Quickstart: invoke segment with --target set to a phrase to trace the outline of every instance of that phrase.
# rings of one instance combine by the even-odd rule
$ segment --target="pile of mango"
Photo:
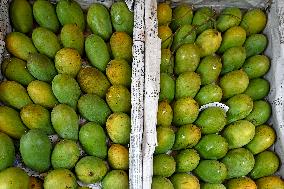
[[[157,137],[158,143],[153,160],[153,175],[152,189],[277,189],[284,189],[284,182],[278,176],[273,176],[281,164],[279,158],[275,152],[269,150],[276,140],[276,134],[272,126],[267,123],[271,115],[271,106],[265,99],[270,89],[270,83],[263,77],[270,69],[270,59],[263,54],[268,44],[268,38],[262,33],[266,25],[267,17],[264,11],[259,9],[241,10],[235,7],[225,8],[218,13],[210,7],[203,7],[194,11],[190,5],[182,4],[172,9],[168,3],[160,3],[157,8],[158,22],[158,34],[162,41],[161,60],[160,92],[157,119]],[[226,112],[222,107],[210,106],[202,111],[198,111],[201,106],[214,102],[220,102],[226,104],[230,109]]]
[[[131,108],[131,95],[130,91],[132,68],[132,38],[134,19],[133,14],[124,2],[113,3],[110,9],[99,3],[94,3],[86,10],[82,10],[79,4],[72,0],[61,0],[54,4],[47,0],[36,0],[31,4],[26,0],[13,0],[10,5],[10,18],[13,29],[5,38],[6,47],[11,56],[3,61],[1,67],[5,80],[0,83],[0,130],[0,188],[7,189],[67,189],[85,188],[77,185],[77,179],[85,184],[92,184],[102,181],[102,187],[106,189],[127,189],[129,160],[128,146],[130,138],[131,124],[130,114]],[[43,181],[30,176],[20,168],[13,167],[15,159],[15,154],[19,154],[25,166],[45,176]],[[59,140],[55,143],[50,142],[49,135],[58,134]]]

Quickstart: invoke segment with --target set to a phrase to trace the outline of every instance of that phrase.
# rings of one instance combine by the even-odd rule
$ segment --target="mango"
[[[156,131],[157,131],[157,144],[158,144],[155,149],[155,153],[157,154],[166,153],[173,147],[175,140],[175,134],[173,130],[169,127],[165,127],[159,126],[161,127],[158,127]]]
[[[250,9],[252,10],[248,10],[244,15],[240,25],[242,27],[246,30],[248,36],[249,35],[254,34],[262,32],[266,25],[267,20],[266,15],[262,10],[258,9]]]
[[[242,177],[240,178],[236,178],[228,180],[227,184],[226,185],[227,189],[235,189],[244,188],[253,189],[257,189],[256,183],[251,179],[248,177]]]
[[[173,157],[169,155],[165,154],[158,154],[160,155],[155,155],[153,158],[153,175],[156,176],[161,176],[168,177],[172,175],[175,171],[176,167],[176,163]]]
[[[114,112],[120,112],[129,113],[131,110],[131,95],[128,89],[125,87],[121,85],[114,85],[109,88],[107,93],[106,96],[106,101],[110,109]]]
[[[37,80],[36,80],[34,81],[33,81],[28,85],[27,90],[28,93],[33,102],[47,108],[52,108],[58,104],[59,103],[55,96],[54,96],[51,85],[45,82]]]
[[[36,21],[39,25],[41,27],[47,28],[53,32],[57,32],[59,29],[60,24],[59,23],[56,13],[55,8],[52,3],[46,0],[38,0],[34,2],[33,7],[33,14]]]
[[[12,22],[12,24],[16,31],[18,31],[22,33],[27,33],[31,31],[33,27],[33,15],[31,6],[29,2],[25,0],[13,0],[10,5],[10,18]]]
[[[43,131],[48,135],[50,135],[54,133],[54,132],[50,119],[50,112],[45,108],[39,105],[35,104],[30,104],[23,107],[20,112],[20,115],[23,122],[29,129],[39,129]]]
[[[196,32],[193,26],[186,24],[188,25],[184,25],[179,28],[178,29],[174,35],[173,38],[173,42],[171,48],[174,51],[176,51],[181,45],[186,44],[190,44],[195,42],[196,36]]]
[[[200,159],[200,157],[196,150],[192,149],[186,149],[181,151],[176,155],[175,159],[176,163],[176,172],[189,172],[193,170],[198,166]]]
[[[91,65],[95,67],[101,71],[104,72],[110,59],[110,53],[109,53],[107,45],[101,37],[97,35],[93,34],[92,34],[88,36],[85,41],[85,47],[86,55]]]
[[[214,84],[209,84],[202,87],[201,88],[195,97],[195,99],[198,103],[201,106],[209,103],[216,102],[220,102],[222,98],[223,92],[222,94],[222,90],[218,85]]]
[[[31,104],[32,102],[25,88],[20,84],[14,81],[4,81],[0,83],[0,101],[4,103],[5,104],[17,109],[20,109],[26,105]]]
[[[253,108],[253,101],[248,95],[244,94],[240,94],[232,97],[226,102],[226,105],[229,106],[229,109],[227,113],[227,123],[231,123],[235,121],[243,119],[249,115]]]
[[[268,42],[268,41],[267,37],[263,34],[254,34],[250,36],[245,40],[244,46],[246,50],[246,56],[247,58],[252,56],[260,54],[266,49]]]
[[[192,7],[191,7],[187,4],[180,4],[180,5],[174,8],[172,14],[172,20],[170,25],[174,32],[175,31],[179,28],[179,27],[187,24],[191,24],[192,22],[193,16],[193,12]]]
[[[133,31],[134,23],[134,13],[129,10],[125,2],[121,1],[123,2],[115,2],[112,4],[110,12],[112,24],[115,30],[116,31],[121,32],[125,32],[129,35],[132,35]]]
[[[226,187],[222,184],[216,184],[206,183],[202,183],[200,188],[203,189],[226,189]]]
[[[257,187],[260,189],[269,189],[273,188],[282,189],[284,188],[284,183],[282,179],[280,177],[276,176],[269,176],[261,178],[256,181]]]
[[[84,37],[83,33],[77,24],[67,24],[63,26],[60,33],[60,38],[62,45],[66,48],[72,48],[77,50],[80,55],[84,54],[83,53],[84,47]]]
[[[106,163],[102,159],[92,156],[86,156],[79,160],[75,167],[75,173],[79,180],[87,184],[95,183],[102,180],[106,174],[108,170]]]
[[[58,104],[60,105],[55,106],[52,111],[51,114],[51,120],[53,127],[56,132],[60,137],[65,139],[76,140],[78,139],[79,125],[79,119],[74,109],[67,105],[63,104]]]
[[[26,66],[27,65],[26,62],[20,59],[13,57],[14,58],[9,58],[3,61],[7,61],[7,66],[6,64],[5,69],[2,69],[2,72],[7,79],[10,80],[15,81],[25,86],[27,85],[35,79],[29,72]],[[4,68],[4,67],[5,66],[1,67]]]
[[[213,9],[208,7],[203,7],[199,9],[195,12],[192,22],[192,26],[193,25],[197,28],[196,30],[197,34],[199,34],[208,29],[213,28],[214,25],[213,20],[212,20],[215,15],[215,13]]]
[[[16,167],[10,167],[0,172],[0,182],[1,188],[6,189],[29,189],[29,177],[25,171],[20,168]]]
[[[228,173],[227,175],[227,179],[235,178],[244,176],[248,174],[253,168],[255,163],[255,160],[253,154],[248,150],[244,148],[238,148],[236,149],[230,150],[227,154],[222,160],[222,164],[223,163],[226,165]]]
[[[244,47],[234,47],[227,49],[222,56],[222,60],[223,66],[221,72],[221,74],[225,74],[232,71],[240,69],[244,63],[246,59],[246,52]]]
[[[176,99],[178,99],[186,97],[190,97],[194,98],[198,92],[200,88],[201,82],[202,80],[198,74],[194,72],[183,72],[185,73],[180,74],[176,80],[175,100]]]
[[[161,25],[169,25],[167,24],[171,23],[172,19],[172,10],[169,4],[167,3],[159,3],[157,6],[157,15],[158,23],[159,27]]]
[[[158,27],[158,36],[161,40],[161,48],[164,49],[170,48],[171,45],[173,40],[173,35],[172,31],[169,26],[168,26],[163,25]]]
[[[11,32],[6,36],[5,41],[6,47],[9,53],[10,53],[16,57],[25,60],[27,60],[29,56],[29,54],[38,52],[34,45],[31,39],[27,36],[26,35],[19,32]]]
[[[131,82],[132,70],[130,65],[124,60],[111,60],[108,64],[106,70],[106,75],[108,79],[112,85],[123,85],[127,87],[128,89],[131,85]]]
[[[77,106],[81,116],[90,121],[92,121],[96,122],[101,125],[105,125],[106,122],[111,113],[111,111],[106,102],[98,96],[93,94],[87,94],[82,96],[81,96],[78,102],[78,104]]]
[[[33,129],[21,137],[20,142],[20,150],[21,156],[25,165],[26,165],[32,169],[39,172],[44,172],[48,170],[51,164],[50,159],[52,147],[51,143],[47,135],[42,131],[38,129]]]
[[[198,118],[195,122],[195,123],[200,129],[202,134],[212,134],[220,132],[225,127],[226,123],[226,114],[223,109],[222,109],[218,107],[209,107],[201,112]]]
[[[242,17],[242,13],[240,9],[236,7],[229,7],[224,9],[223,9],[220,14],[217,20],[216,26],[219,31],[224,32],[228,29],[232,27],[237,26],[241,23]]]
[[[219,48],[221,44],[222,40],[222,38],[221,33],[214,29],[208,29],[204,31],[197,37],[195,44],[200,47],[200,56],[203,57],[210,55],[211,55],[216,52]]]
[[[119,144],[112,144],[109,149],[108,152],[108,162],[110,166],[114,169],[124,170],[128,170],[129,168],[129,153],[127,148]]]
[[[170,102],[174,99],[175,91],[175,82],[173,78],[169,75],[165,73],[161,73],[160,76],[160,86],[159,101],[166,100]]]
[[[34,53],[35,54],[30,54],[30,55],[27,60],[27,67],[29,71],[36,79],[47,82],[51,82],[54,77],[56,76],[57,72],[53,62],[45,55],[44,54]]]
[[[176,173],[171,177],[171,181],[175,189],[199,189],[200,187],[199,180],[193,175],[191,175],[187,173]]]
[[[0,150],[1,158],[0,167],[0,171],[2,171],[7,168],[13,166],[13,165],[15,158],[15,149],[13,141],[9,136],[4,133],[0,132],[0,145],[3,147]]]
[[[71,0],[59,0],[56,6],[56,13],[59,21],[63,26],[67,24],[75,24],[80,27],[80,28],[83,32],[85,28],[85,20],[83,11],[80,6],[76,1]]]
[[[158,176],[154,176],[152,179],[151,189],[174,189],[173,185],[170,180],[164,177]]]
[[[271,115],[272,111],[271,106],[267,101],[261,100],[259,101],[254,101],[253,105],[253,109],[252,111],[245,119],[249,121],[255,125],[256,126],[261,125],[267,122],[269,119]]]
[[[264,55],[256,55],[251,57],[246,60],[243,66],[243,69],[247,74],[250,79],[252,79],[260,77],[266,74],[268,71],[270,67],[270,61],[268,57]]]
[[[35,46],[39,52],[53,59],[54,58],[57,51],[60,50],[61,46],[60,45],[59,40],[55,34],[51,31],[48,29],[42,27],[38,27],[32,31],[32,40]]]
[[[60,142],[56,143],[51,155],[51,163],[53,168],[56,169],[64,168],[67,169],[72,169],[75,165],[79,159],[80,155],[80,152],[79,147],[76,143],[75,141],[69,140],[61,140]]]
[[[77,189],[78,185],[76,181],[76,177],[74,175],[70,170],[64,169],[55,169],[57,170],[53,170],[48,173],[44,180],[44,189],[67,189],[65,188],[72,189]]]
[[[128,176],[126,172],[122,170],[113,170],[109,172],[108,172],[102,181],[102,187],[105,189],[128,189],[129,187],[129,181]]]
[[[161,49],[161,55],[160,72],[162,73],[166,73],[170,75],[172,75],[174,71],[173,72],[174,68],[174,56],[173,56],[171,51],[169,50],[171,49]]]
[[[104,5],[97,3],[93,3],[89,8],[87,14],[87,21],[88,25],[93,33],[99,36],[105,40],[106,41],[108,41],[112,33],[112,29],[111,18],[108,10]]]
[[[157,119],[157,125],[164,126],[162,127],[167,127],[171,125],[173,117],[173,111],[169,103],[165,100],[160,102],[159,102],[158,106]]]
[[[187,124],[189,125],[184,125],[179,128],[176,133],[175,141],[174,145],[172,149],[175,150],[179,150],[193,147],[198,143],[201,138],[201,133],[200,129],[196,126],[192,124]]]
[[[265,79],[261,78],[258,78],[250,80],[249,84],[245,92],[243,93],[248,95],[254,100],[260,100],[267,96],[268,95],[270,90],[270,86],[269,82]]]
[[[113,57],[115,58],[113,59],[123,59],[130,63],[132,62],[132,46],[133,44],[132,39],[127,33],[123,32],[116,32],[114,33],[113,33],[110,39],[110,45]]]
[[[99,125],[93,122],[88,122],[88,123],[82,126],[79,133],[79,140],[82,145],[83,149],[85,150],[87,154],[98,157],[103,158],[104,158],[107,156],[107,152],[106,135],[102,127]]]

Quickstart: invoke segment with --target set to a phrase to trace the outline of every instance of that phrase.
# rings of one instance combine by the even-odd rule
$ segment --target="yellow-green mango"
[[[171,181],[175,189],[200,189],[200,186],[198,178],[196,176],[186,173],[176,173],[171,177]]]
[[[255,125],[256,126],[261,125],[267,122],[269,119],[271,115],[272,111],[271,106],[267,101],[263,100],[258,100],[260,101],[254,101],[253,105],[253,109],[252,111],[245,119],[249,121]]]
[[[186,97],[190,97],[194,98],[195,96],[198,92],[200,88],[201,84],[201,79],[199,75],[197,73],[193,72],[184,72],[178,76],[176,80],[175,99],[178,99]]]
[[[248,36],[252,34],[254,34],[262,32],[266,25],[267,19],[266,14],[260,9],[250,9],[252,10],[248,10],[244,15],[242,21],[240,25],[242,27],[246,30]]]
[[[121,85],[114,85],[109,88],[107,93],[106,96],[106,101],[108,105],[113,112],[120,112],[129,113],[131,110],[131,95],[128,89],[125,87]]]
[[[196,38],[196,32],[193,26],[191,25],[183,25],[177,30],[173,37],[173,42],[171,48],[174,51],[176,51],[181,45],[189,43],[188,44],[194,43]]]
[[[159,27],[161,25],[167,25],[171,23],[172,19],[172,10],[169,3],[158,3],[157,8],[157,15],[158,23]]]
[[[1,188],[6,189],[30,189],[29,186],[29,177],[27,173],[22,169],[17,167],[10,167],[0,172],[0,184]]]
[[[160,72],[162,73],[166,73],[170,75],[172,75],[174,71],[174,57],[171,51],[169,50],[171,49],[162,49],[161,51],[161,55]]]
[[[202,183],[200,187],[200,189],[226,189],[226,187],[222,184],[216,184],[206,183]]]
[[[108,172],[102,181],[102,187],[105,189],[129,189],[129,181],[128,176],[126,172],[122,170],[113,170],[109,172]]]
[[[108,152],[108,162],[111,168],[112,167],[113,169],[124,170],[128,170],[129,168],[129,153],[127,148],[119,144],[112,144],[109,149]]]
[[[176,163],[173,157],[169,155],[165,154],[158,154],[153,157],[153,175],[155,176],[159,176],[170,177],[175,171],[176,167]]]
[[[222,40],[222,38],[221,33],[214,29],[209,29],[204,31],[197,37],[196,42],[196,46],[197,44],[200,48],[200,53],[201,57],[202,57],[206,56],[211,55],[216,52],[219,48],[221,44]]]
[[[268,71],[270,67],[270,61],[268,57],[264,55],[256,55],[251,57],[246,60],[243,66],[243,69],[247,74],[250,79],[252,79],[260,77],[266,74]]]
[[[202,87],[201,88],[195,97],[195,99],[198,103],[201,106],[209,103],[216,102],[220,102],[222,98],[223,92],[222,94],[222,90],[218,85],[214,84],[209,84]]]
[[[172,16],[172,20],[171,25],[170,25],[174,32],[175,31],[180,27],[180,26],[188,24],[191,24],[193,17],[193,12],[192,7],[187,4],[181,4],[173,9]]]
[[[249,84],[247,88],[244,92],[244,94],[246,94],[250,96],[253,100],[260,100],[267,96],[270,90],[270,86],[269,82],[265,79],[261,78],[258,78],[250,80]]]
[[[254,34],[250,36],[245,40],[244,46],[246,50],[246,56],[247,58],[252,56],[260,54],[266,49],[268,42],[268,41],[267,37],[263,34]]]
[[[284,182],[280,177],[276,176],[266,176],[268,177],[263,177],[259,179],[256,181],[257,187],[259,189],[284,189]]]
[[[74,175],[70,170],[66,169],[58,169],[48,172],[48,173],[44,179],[44,189],[67,189],[65,188],[72,189],[77,189],[78,187],[77,181],[75,176]]]
[[[175,91],[175,82],[173,78],[169,75],[165,73],[161,73],[160,78],[160,86],[159,101],[166,100],[170,102],[174,99]]]
[[[155,149],[155,153],[157,154],[166,153],[173,147],[175,139],[175,135],[173,129],[169,127],[165,127],[162,126],[158,127],[157,128],[157,142],[158,144]]]
[[[111,60],[108,64],[106,70],[106,75],[112,85],[123,85],[129,88],[131,86],[131,82],[132,70],[130,65],[124,60]]]
[[[169,26],[165,26],[163,25],[158,27],[158,36],[161,40],[161,48],[163,49],[170,48],[171,45],[173,40],[173,34]]]
[[[201,130],[195,125],[191,124],[187,124],[180,127],[176,133],[175,141],[174,145],[172,149],[174,150],[178,150],[190,148],[194,147],[199,141],[201,138]]]
[[[199,9],[195,12],[192,22],[192,26],[193,24],[196,28],[197,35],[198,34],[199,34],[208,29],[209,29],[213,28],[214,24],[213,20],[216,13],[215,12],[212,8],[208,7],[203,7]]]
[[[176,163],[176,172],[188,172],[192,171],[198,166],[200,159],[200,157],[197,151],[193,149],[186,149],[181,151],[176,155],[175,159]]]
[[[222,58],[222,62],[223,66],[222,67],[221,74],[225,74],[232,71],[240,69],[244,63],[246,59],[246,52],[244,47],[237,46],[239,47],[233,47],[228,49],[223,53]]]
[[[251,178],[247,177],[243,177],[239,178],[236,178],[228,180],[228,182],[226,184],[227,189],[236,189],[243,188],[252,189],[256,189],[258,188],[256,184]]]
[[[239,25],[242,19],[242,13],[240,9],[236,7],[230,7],[223,9],[220,14],[217,20],[217,24],[216,25],[218,30],[222,32],[223,32],[232,27],[237,26]]]
[[[127,33],[123,32],[117,32],[113,33],[110,39],[110,45],[113,56],[116,59],[123,59],[130,63],[132,62],[132,46],[133,44],[132,39]]]
[[[171,125],[173,118],[173,111],[171,106],[168,102],[167,100],[164,100],[158,103],[157,122],[157,125],[160,126],[167,127],[171,126]]]

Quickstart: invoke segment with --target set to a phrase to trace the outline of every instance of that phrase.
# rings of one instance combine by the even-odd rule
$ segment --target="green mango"
[[[172,128],[168,127],[164,127],[160,126],[161,127],[158,127],[156,131],[157,131],[157,142],[158,146],[156,146],[155,151],[156,154],[166,153],[167,152],[173,147],[175,140],[175,134]]]
[[[93,3],[89,8],[87,14],[87,21],[88,25],[93,33],[99,36],[105,40],[107,42],[112,34],[112,29],[111,18],[108,10],[104,5],[97,3]]]
[[[42,81],[51,82],[54,77],[56,76],[57,72],[53,62],[45,55],[44,54],[34,53],[35,54],[30,54],[30,55],[27,60],[27,68],[31,74],[32,75],[37,79]]]
[[[219,84],[223,91],[223,98],[226,99],[231,97],[235,95],[243,93],[247,88],[249,84],[249,79],[246,73],[242,70],[236,70],[226,74],[222,77],[221,78]]]
[[[191,175],[187,173],[176,173],[171,177],[171,181],[175,189],[200,189],[200,187],[199,180],[193,175]]]
[[[170,180],[164,177],[158,176],[154,176],[152,179],[151,189],[174,189],[173,185]]]
[[[263,100],[258,100],[260,101],[254,101],[253,105],[253,109],[252,111],[245,119],[249,121],[255,125],[256,126],[262,125],[262,124],[266,123],[269,119],[271,115],[272,111],[271,106],[268,102]]]
[[[52,147],[52,145],[47,135],[42,131],[38,129],[33,129],[31,130],[21,137],[20,142],[20,150],[21,156],[25,165],[26,165],[32,169],[39,172],[44,172],[48,170],[51,164],[50,159]]]
[[[1,157],[0,167],[0,171],[4,171],[3,170],[9,167],[12,167],[15,160],[15,149],[13,141],[9,136],[4,133],[0,132],[0,143],[1,147],[0,151]]]
[[[195,170],[194,171],[194,172],[201,180],[206,182],[220,184],[226,179],[227,175],[227,170],[226,165],[216,160],[201,160],[199,164]]]
[[[270,67],[270,61],[268,57],[264,55],[256,55],[251,57],[246,60],[243,66],[243,69],[247,74],[250,79],[252,79],[256,78],[261,77],[267,73]]]
[[[59,74],[55,76],[52,82],[52,89],[53,93],[60,103],[62,103],[66,104],[75,109],[77,105],[77,103],[80,97],[81,93],[81,91],[79,85],[74,78],[66,74]]]
[[[172,108],[169,103],[165,100],[158,103],[157,122],[157,125],[165,127],[167,127],[171,125],[173,118],[173,112]]]
[[[268,177],[263,177],[259,179],[256,181],[257,187],[259,189],[284,189],[284,182],[280,177],[276,176],[266,176]]]
[[[12,32],[7,35],[6,36],[5,41],[6,47],[9,53],[18,58],[25,60],[27,60],[30,54],[32,53],[36,53],[37,51],[31,39],[27,36],[26,35],[19,32]],[[22,0],[18,0],[20,1]]]
[[[156,176],[160,176],[169,177],[175,172],[176,168],[176,163],[173,157],[169,155],[165,154],[158,154],[153,157],[153,175]]]
[[[29,177],[27,173],[22,169],[17,167],[10,167],[0,172],[0,182],[1,188],[6,189],[29,189]]]
[[[121,85],[114,85],[109,88],[107,93],[106,96],[106,101],[110,109],[114,112],[119,112],[130,113],[131,109],[131,94],[127,88]]]
[[[252,34],[254,34],[262,32],[266,25],[267,19],[266,14],[260,9],[250,9],[252,10],[248,10],[244,15],[240,25],[242,27],[246,30],[248,36]]]
[[[211,55],[216,52],[219,48],[221,44],[222,39],[221,34],[221,33],[214,29],[208,29],[204,31],[197,37],[195,44],[200,47],[200,56],[203,57],[210,55]]]
[[[189,172],[193,170],[198,166],[200,159],[200,157],[196,150],[192,149],[186,149],[181,151],[176,155],[175,159],[176,163],[176,172]]]
[[[171,23],[170,25],[173,30],[174,31],[175,31],[180,27],[184,25],[191,24],[192,22],[193,16],[193,12],[192,7],[187,4],[180,4],[180,5],[174,8],[172,14],[172,18]]]
[[[104,158],[107,156],[107,152],[106,135],[102,127],[96,123],[94,122],[88,122],[88,123],[81,127],[79,134],[79,140],[83,148],[86,152],[87,154],[98,157],[103,158]]]
[[[126,172],[122,170],[113,170],[109,172],[108,172],[102,181],[102,187],[105,189],[129,189],[129,181],[128,176]]]
[[[218,85],[211,83],[213,84],[209,84],[202,87],[201,88],[195,97],[195,99],[198,103],[201,106],[209,103],[216,102],[220,102],[222,98],[222,90]]]
[[[123,32],[117,32],[113,33],[110,39],[110,45],[111,49],[114,59],[123,59],[130,63],[132,62],[132,47],[133,43],[132,39],[127,33]]]
[[[195,12],[192,22],[192,26],[193,25],[197,28],[196,30],[197,34],[199,34],[208,29],[209,29],[213,28],[214,24],[214,20],[213,22],[216,13],[215,13],[213,9],[208,7],[203,7],[199,9]]]
[[[19,113],[15,110],[9,107],[5,106],[0,106],[0,131],[8,135],[13,138],[18,139],[20,139],[27,131],[27,129],[23,123],[22,122]]]
[[[133,31],[134,23],[134,13],[129,10],[126,3],[122,1],[123,2],[115,2],[112,4],[110,12],[112,24],[115,30],[116,31],[121,32],[125,32],[129,35],[132,35]]]
[[[48,29],[42,27],[38,27],[32,31],[32,40],[35,46],[39,52],[53,59],[55,56],[56,52],[60,50],[61,48],[61,46],[58,38],[53,32]]]
[[[25,106],[32,103],[32,102],[25,88],[20,84],[14,81],[4,81],[0,83],[0,101],[4,103],[5,104],[17,109],[20,109]]]
[[[216,82],[221,71],[222,67],[221,58],[218,56],[214,55],[210,55],[205,57],[204,57],[201,61],[196,71],[200,76],[201,78],[201,84],[204,85],[210,84]]]
[[[228,171],[227,178],[228,179],[241,177],[246,175],[253,169],[255,162],[255,160],[253,154],[248,150],[244,148],[239,148],[231,150],[227,153],[227,154],[222,160],[222,164],[223,162],[226,166]]]
[[[105,125],[106,122],[108,117],[111,115],[111,111],[108,106],[106,102],[98,96],[94,94],[88,94],[81,96],[78,102],[78,104],[77,106],[81,116],[90,121],[94,121],[101,125]]]
[[[159,101],[167,100],[169,102],[173,101],[175,93],[175,82],[173,78],[169,75],[165,73],[161,73],[160,76],[160,86]]]
[[[239,178],[229,179],[227,183],[226,184],[227,189],[237,189],[242,188],[257,189],[256,183],[251,179],[248,177],[243,177]]]
[[[59,136],[64,139],[76,140],[78,139],[79,127],[79,119],[74,109],[67,105],[63,104],[58,104],[60,105],[55,106],[52,111],[51,114],[51,121],[54,129]]]
[[[108,64],[106,70],[106,75],[108,79],[112,85],[123,85],[128,88],[131,87],[131,83],[132,69],[130,65],[124,60],[111,60]]]
[[[177,130],[175,138],[175,142],[173,148],[171,149],[175,150],[179,150],[193,147],[198,143],[201,138],[201,133],[200,129],[196,126],[192,124],[188,124],[182,126]]]
[[[222,56],[222,60],[223,66],[221,72],[221,74],[225,74],[232,71],[240,69],[244,63],[246,59],[246,52],[244,47],[234,47],[227,49]]]
[[[22,33],[27,33],[31,31],[33,27],[33,15],[32,8],[30,4],[27,0],[13,0],[10,5],[10,17],[13,27],[17,31],[21,32]]]
[[[87,184],[95,183],[102,180],[106,174],[108,170],[106,162],[105,162],[101,159],[97,157],[91,156],[86,156],[79,160],[75,167],[75,172],[78,179],[83,182]]]
[[[185,97],[187,98],[182,98],[176,101],[173,106],[173,110],[174,114],[173,119],[173,123],[176,125],[174,126],[179,126],[192,123],[197,119],[199,112],[199,106],[197,102],[192,98],[190,97]]]
[[[172,19],[172,11],[171,7],[169,3],[158,3],[157,8],[157,15],[158,23],[159,27],[161,25],[167,25],[171,23]]]
[[[33,81],[28,85],[27,90],[28,93],[33,102],[47,108],[52,108],[55,106],[59,103],[55,96],[54,96],[51,85],[45,82],[36,80],[34,81]]]
[[[75,24],[80,27],[80,28],[83,32],[85,28],[85,17],[83,11],[80,6],[76,1],[72,0],[60,0],[57,2],[56,9],[57,16],[59,20],[59,21],[63,26],[67,24]]]
[[[179,28],[178,29],[175,33],[173,37],[173,42],[171,48],[174,51],[176,51],[181,45],[186,44],[190,44],[195,42],[196,36],[196,32],[193,26],[188,24],[187,25],[183,25]]]
[[[63,47],[68,48],[72,48],[77,50],[80,55],[84,54],[83,53],[84,47],[84,37],[83,33],[77,24],[67,24],[63,26],[60,33],[60,39],[63,46]]]
[[[161,48],[164,49],[170,48],[173,40],[173,35],[172,31],[169,26],[168,26],[163,25],[158,27],[158,36],[161,40]]]
[[[174,71],[173,72],[174,68],[174,57],[171,51],[169,50],[171,49],[161,49],[161,55],[160,72],[162,73],[166,73],[170,75],[172,75]]]
[[[226,154],[229,148],[229,146],[227,140],[223,137],[217,134],[210,134],[202,137],[198,144],[195,147],[195,148],[198,152],[202,158],[207,159],[217,160],[218,159],[223,158]]]
[[[7,61],[7,66],[6,64],[5,69],[2,69],[2,72],[7,79],[10,80],[15,81],[21,84],[26,86],[27,85],[35,79],[29,72],[26,66],[27,66],[26,62],[20,59],[13,57],[14,58],[10,58],[3,60],[6,61]],[[4,68],[4,67],[5,66],[1,67]]]
[[[255,126],[250,122],[246,120],[240,120],[235,122],[234,122],[229,125],[224,129],[222,134],[226,139],[227,140],[229,145],[229,149],[239,148],[242,147],[250,142],[253,138],[255,134]]]
[[[129,144],[130,140],[131,125],[131,121],[130,117],[126,114],[121,112],[116,112],[118,113],[114,113],[109,116],[106,123],[106,127],[107,133],[111,140],[115,143],[122,144],[124,145]]]
[[[54,132],[50,119],[50,112],[45,108],[39,105],[35,104],[28,104],[22,108],[20,112],[20,116],[24,124],[30,129],[39,129],[43,131],[48,135],[50,135],[54,133]]]
[[[200,189],[226,189],[226,187],[222,184],[214,184],[208,183],[205,183],[201,184],[201,185]]]
[[[243,119],[249,115],[253,108],[253,101],[248,95],[244,94],[240,94],[232,97],[226,102],[226,105],[229,106],[229,109],[227,113],[227,123],[229,124],[235,121]]]
[[[223,9],[220,14],[217,20],[216,26],[219,31],[224,32],[228,29],[232,27],[237,26],[239,25],[242,19],[242,13],[240,9],[236,7],[229,7],[224,9]]]
[[[129,168],[129,153],[127,148],[119,144],[112,144],[109,149],[108,152],[108,162],[111,168],[112,167],[113,169],[124,170],[128,170]]]
[[[187,71],[195,71],[197,68],[199,64],[200,60],[200,49],[194,44],[184,44],[176,51],[175,60],[175,66],[174,68],[175,74],[179,75],[180,74]]]
[[[86,55],[91,65],[97,68],[101,71],[104,72],[110,59],[110,53],[109,53],[107,45],[102,38],[97,35],[93,34],[92,34],[88,36],[85,41],[85,47]]]
[[[268,41],[267,37],[263,34],[254,34],[250,36],[245,40],[244,46],[246,50],[246,56],[247,58],[252,56],[260,54],[266,49],[268,42]]]
[[[36,21],[39,25],[41,27],[47,28],[53,32],[57,32],[59,29],[60,24],[59,23],[56,13],[54,5],[50,2],[46,0],[36,0],[33,5],[33,14]]]
[[[53,168],[56,169],[64,168],[67,169],[72,169],[75,165],[76,163],[79,159],[80,155],[80,151],[78,146],[75,141],[69,140],[61,140],[60,142],[56,143],[56,144],[51,155],[51,163]]]
[[[250,150],[254,155],[259,153],[262,152],[267,149],[272,145],[273,145],[276,139],[276,134],[273,128],[267,125],[259,125],[261,126],[257,126],[255,130],[255,135],[251,142],[247,144],[246,148]]]
[[[266,176],[272,175],[278,170],[280,163],[278,156],[273,152],[269,151],[264,151],[256,156],[255,159],[255,165],[253,169],[250,173],[250,177],[254,179],[257,179]]]
[[[270,90],[270,86],[269,82],[265,79],[261,78],[258,78],[250,80],[249,84],[245,92],[243,93],[248,95],[254,100],[258,100],[262,99],[268,95]]]
[[[82,91],[88,94],[95,94],[101,97],[101,98],[105,97],[106,93],[110,86],[110,83],[105,75],[97,69],[92,67],[85,67],[80,70],[77,76],[77,80],[80,86]]]
[[[238,26],[234,26],[234,27],[229,28],[224,34],[222,37],[222,42],[220,47],[218,51],[219,53],[223,53],[230,48],[234,47],[238,47],[243,45],[246,40],[246,32],[242,27]]]
[[[66,169],[57,169],[49,172],[48,173],[45,178],[44,181],[44,189],[67,189],[65,188],[72,189],[77,189],[78,185],[76,179],[76,178],[72,172],[70,170]]]
[[[186,97],[190,97],[194,98],[198,92],[200,88],[201,84],[201,79],[199,75],[197,73],[193,72],[185,72],[181,74],[180,74],[176,80],[175,98],[178,99]]]
[[[209,107],[207,108],[201,112],[198,118],[195,122],[196,125],[201,129],[201,133],[204,134],[212,134],[220,132],[225,127],[226,123],[226,115],[225,111],[221,108],[217,107]]]

